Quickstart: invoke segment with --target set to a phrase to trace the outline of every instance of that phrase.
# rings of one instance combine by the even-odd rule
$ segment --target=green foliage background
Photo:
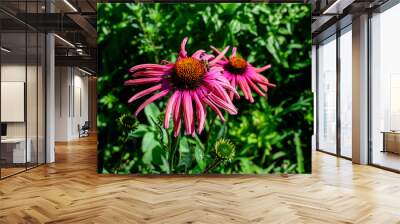
[[[201,173],[214,156],[211,152],[204,152],[203,145],[212,144],[221,137],[229,138],[236,147],[236,153],[233,159],[214,168],[212,173],[311,173],[311,140],[313,120],[311,82],[311,13],[310,6],[305,4],[253,4],[249,3],[221,4],[164,4],[104,3],[98,5],[98,37],[99,59],[98,94],[99,99],[98,110],[99,145],[98,150],[98,173],[170,173],[162,147],[165,140],[159,133],[158,121],[165,108],[165,102],[161,101],[153,104],[140,114],[137,121],[131,121],[132,127],[120,122],[122,115],[132,113],[143,100],[130,105],[126,102],[135,92],[139,91],[138,87],[126,87],[122,85],[130,76],[128,69],[135,65],[145,63],[160,63],[163,59],[175,61],[180,43],[185,36],[189,37],[187,49],[189,55],[198,49],[207,49],[210,43],[220,49],[228,45],[237,46],[240,54],[257,67],[272,63],[272,68],[263,74],[278,87],[269,90],[267,99],[254,94],[255,103],[251,104],[243,99],[233,102],[239,108],[239,116],[227,116],[227,121],[224,125],[217,119],[208,141],[204,144],[204,135],[197,139],[183,138],[178,146],[179,154],[178,173]],[[211,112],[207,116],[210,121],[215,114]]]

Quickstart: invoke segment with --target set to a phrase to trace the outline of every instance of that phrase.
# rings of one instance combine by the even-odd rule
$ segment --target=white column
[[[46,118],[46,142],[47,146],[46,151],[46,162],[51,163],[55,161],[55,147],[54,143],[55,129],[55,48],[54,35],[50,33],[46,37],[46,50],[47,48],[46,57],[47,64],[46,71],[46,88],[47,86],[46,93],[46,106],[47,104],[46,113],[47,117]]]
[[[352,30],[352,53],[352,71],[353,75],[352,84],[352,93],[353,97],[352,102],[352,159],[354,163],[361,164],[368,164],[368,17],[366,14],[353,19]]]

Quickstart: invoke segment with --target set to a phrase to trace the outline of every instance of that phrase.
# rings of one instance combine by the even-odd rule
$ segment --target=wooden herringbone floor
[[[0,223],[143,223],[354,223],[371,223],[375,224],[400,223],[400,175],[368,166],[353,165],[348,161],[317,152],[313,154],[313,174],[284,177],[278,175],[262,176],[218,177],[145,177],[100,175],[96,174],[96,153],[95,138],[91,137],[80,141],[57,145],[57,163],[40,167],[7,179],[0,181]]]

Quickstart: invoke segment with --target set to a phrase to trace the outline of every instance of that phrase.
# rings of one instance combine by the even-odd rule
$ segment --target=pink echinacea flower
[[[224,70],[223,75],[228,79],[232,86],[236,89],[238,85],[242,91],[244,95],[246,100],[248,100],[252,103],[254,100],[252,94],[252,90],[265,97],[269,87],[275,87],[275,85],[270,83],[268,79],[259,73],[269,69],[272,65],[267,65],[261,68],[256,68],[249,63],[244,59],[236,53],[237,50],[235,46],[232,50],[232,55],[228,58],[224,57],[216,64]],[[220,54],[219,50],[214,47],[211,47],[215,53]],[[233,100],[233,91],[230,94],[230,99]],[[238,94],[236,98],[239,98]]]

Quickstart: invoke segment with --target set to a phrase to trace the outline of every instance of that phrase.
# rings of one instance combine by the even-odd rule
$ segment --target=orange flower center
[[[174,83],[179,87],[184,88],[193,88],[197,87],[200,83],[203,77],[206,72],[206,68],[204,63],[202,61],[192,58],[188,57],[190,58],[185,58],[177,61],[175,64],[175,73],[173,76]]]
[[[233,56],[229,58],[229,67],[231,72],[237,73],[241,73],[246,69],[247,65],[247,61],[240,56]]]

